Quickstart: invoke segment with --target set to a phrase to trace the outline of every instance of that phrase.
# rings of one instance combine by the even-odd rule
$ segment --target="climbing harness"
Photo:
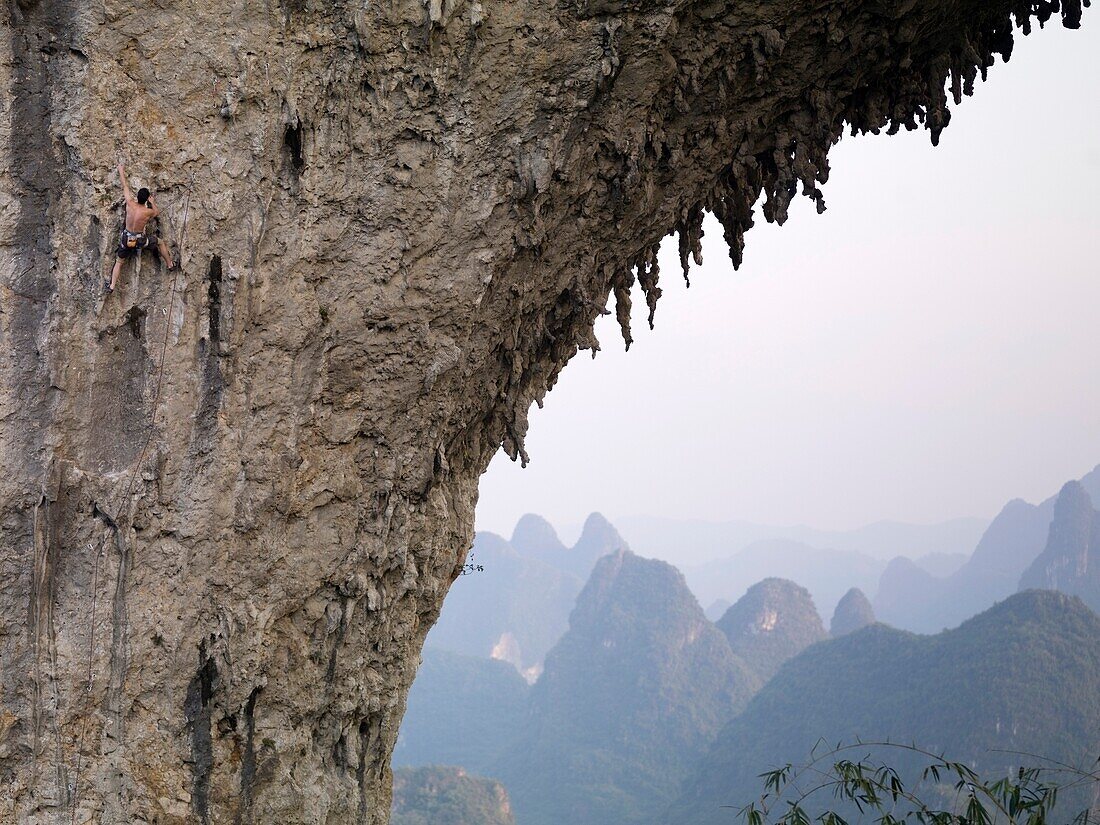
[[[121,231],[117,255],[120,258],[126,259],[138,253],[142,250],[150,248],[156,245],[158,238],[157,234],[149,235],[147,229],[140,232],[135,232],[124,228]]]

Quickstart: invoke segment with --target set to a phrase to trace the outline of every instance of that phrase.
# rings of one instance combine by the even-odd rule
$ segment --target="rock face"
[[[827,635],[810,593],[795,583],[785,579],[769,578],[751,587],[716,623],[728,640],[732,651],[743,659],[764,680],[770,679],[783,663],[814,643],[825,639]]]
[[[736,263],[761,193],[765,219],[782,221],[798,184],[819,203],[829,147],[849,124],[856,132],[927,124],[935,138],[948,120],[946,80],[957,101],[998,54],[1009,55],[1013,26],[1056,15],[1075,28],[1081,0],[928,0],[919,4],[694,2],[399,0],[385,4],[174,0],[148,6],[68,0],[16,0],[2,9],[2,237],[0,562],[0,817],[8,821],[385,823],[390,811],[389,758],[422,642],[471,543],[477,480],[497,448],[522,458],[528,411],[579,348],[596,348],[591,325],[613,291],[625,325],[630,283],[638,279],[652,308],[660,292],[654,254],[662,235],[679,229],[684,263],[696,254],[704,209],[721,218]],[[118,232],[116,161],[128,158],[133,183],[153,187],[165,212],[160,228],[184,264],[177,278],[147,254],[105,301],[98,288]]]
[[[503,780],[511,795],[518,820],[526,825],[595,825],[639,823],[651,811],[673,799],[680,780],[720,727],[743,707],[760,683],[746,665],[731,652],[723,637],[707,619],[679,573],[673,566],[622,551],[599,560],[570,618],[570,629],[547,658],[545,671],[531,690],[525,729],[517,745],[488,773]]]
[[[1020,590],[1035,588],[1055,590],[1078,596],[1095,611],[1100,612],[1100,512],[1094,510],[1091,497],[1079,482],[1069,482],[1062,489],[1057,499],[1046,545],[1042,553],[1023,574],[1020,581]]]
[[[835,638],[851,633],[875,622],[875,615],[871,604],[864,593],[857,588],[851,588],[836,606],[830,624],[830,635]]]

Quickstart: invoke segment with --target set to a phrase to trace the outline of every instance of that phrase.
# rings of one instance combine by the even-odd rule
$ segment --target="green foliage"
[[[670,565],[624,553],[600,559],[572,614],[569,630],[547,657],[545,671],[532,690],[524,737],[489,773],[505,782],[522,825],[621,825],[641,820],[673,799],[684,776],[721,726],[741,709],[759,682],[730,650],[722,635],[707,619],[679,573]]]
[[[786,664],[724,731],[685,786],[685,793],[661,822],[689,825],[730,822],[728,805],[738,808],[758,794],[760,769],[795,762],[819,741],[920,742],[953,754],[972,769],[990,775],[1007,775],[1019,766],[1011,751],[1039,752],[1072,765],[1095,750],[1100,723],[1100,618],[1078,600],[1056,593],[1032,591],[1011,597],[956,629],[927,638],[877,625],[813,646]],[[899,754],[892,764],[909,783],[922,769],[911,754]]]
[[[390,825],[515,825],[507,794],[498,782],[468,775],[461,768],[445,767],[426,767],[400,770],[394,772],[394,801]]]
[[[424,659],[409,695],[407,709],[393,757],[394,766],[411,766],[431,764],[459,765],[475,773],[492,775],[490,767],[497,755],[513,744],[525,716],[528,685],[510,664],[435,650],[425,651]]]
[[[768,578],[751,587],[715,624],[727,638],[733,652],[740,657],[765,681],[771,678],[783,663],[813,644],[828,637],[809,591],[788,579]]]
[[[1062,789],[1095,788],[1100,781],[1099,759],[1086,769],[1021,753],[1014,755],[1044,763],[1039,766],[1025,766],[996,779],[985,778],[967,764],[915,746],[884,742],[861,742],[830,749],[796,769],[790,763],[762,774],[764,792],[757,801],[739,810],[745,825],[846,825],[853,812],[861,820],[886,825],[1049,825],[1072,822],[1076,825],[1100,824],[1100,812],[1088,807],[1063,815],[1055,811]],[[878,752],[889,751],[924,762],[915,782],[907,783],[899,770],[884,761],[867,756],[855,760],[845,757],[846,752],[871,748]],[[817,796],[831,796],[834,801],[822,810],[808,803]]]

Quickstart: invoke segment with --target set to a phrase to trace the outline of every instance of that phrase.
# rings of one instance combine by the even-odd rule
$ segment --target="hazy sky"
[[[801,197],[784,228],[759,223],[748,235],[745,265],[734,274],[715,222],[707,223],[703,266],[694,271],[689,291],[678,276],[674,240],[666,244],[656,332],[646,330],[642,311],[635,312],[635,344],[626,355],[613,321],[597,329],[604,351],[593,361],[584,352],[569,365],[542,410],[533,409],[527,446],[533,460],[525,471],[499,454],[482,481],[477,527],[508,534],[520,514],[533,510],[562,526],[578,523],[593,509],[611,517],[643,513],[714,520],[735,519],[841,528],[883,519],[929,522],[965,515],[991,516],[1012,496],[1038,501],[1100,462],[1100,70],[1100,14],[1085,14],[1085,29],[1071,33],[1054,26],[1018,42],[1013,62],[992,68],[989,82],[957,108],[937,150],[925,132],[844,140],[833,150],[825,216]]]

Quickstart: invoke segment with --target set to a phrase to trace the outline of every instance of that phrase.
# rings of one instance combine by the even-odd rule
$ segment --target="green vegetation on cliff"
[[[742,658],[764,680],[770,679],[783,663],[809,646],[824,639],[827,635],[810,593],[804,588],[786,579],[768,578],[752,586],[716,623],[727,639],[733,652]]]

